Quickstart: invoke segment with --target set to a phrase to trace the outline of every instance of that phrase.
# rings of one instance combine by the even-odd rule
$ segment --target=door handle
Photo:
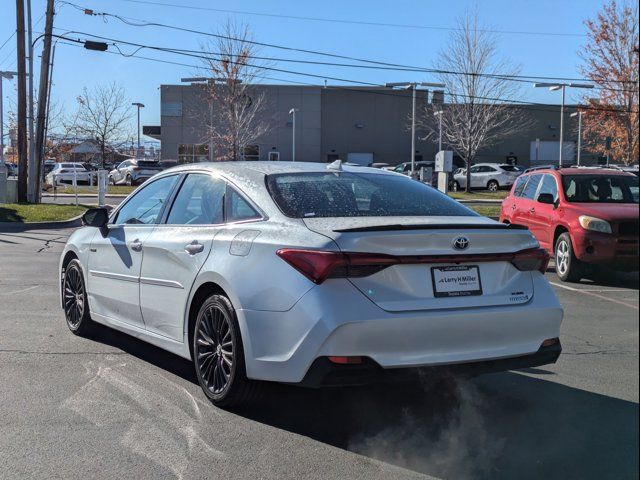
[[[138,252],[142,251],[142,243],[139,239],[135,239],[132,243],[131,241],[130,248],[134,251]]]
[[[515,204],[514,203],[511,207],[512,210],[516,210],[516,208],[517,208]]]
[[[531,213],[535,213],[535,207],[534,209],[533,207],[529,209],[530,214]]]
[[[194,240],[193,242],[185,246],[185,251],[190,255],[195,255],[195,254],[203,252],[204,248],[204,245],[197,242],[197,240]]]

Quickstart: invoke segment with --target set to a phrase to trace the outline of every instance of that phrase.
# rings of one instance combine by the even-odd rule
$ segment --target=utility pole
[[[28,201],[35,202],[35,193],[38,187],[36,164],[35,160],[34,113],[33,74],[33,58],[34,46],[32,42],[33,30],[32,17],[31,0],[26,0],[27,10],[27,24],[28,58],[29,62],[28,69],[28,158],[28,182],[27,191]]]
[[[17,128],[18,172],[18,202],[27,202],[27,153],[26,96],[25,27],[24,10],[24,4],[23,0],[16,0],[16,28],[18,84]]]
[[[52,39],[52,35],[54,12],[54,0],[47,0],[46,21],[45,25],[44,42],[40,73],[37,116],[35,147],[35,172],[36,176],[33,202],[39,203],[41,190],[40,183],[42,175],[44,147],[46,141],[45,134],[46,119],[49,101],[49,73]]]

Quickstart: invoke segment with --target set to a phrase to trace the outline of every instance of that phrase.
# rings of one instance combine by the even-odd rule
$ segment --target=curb
[[[27,222],[23,223],[17,222],[4,222],[0,223],[0,234],[6,232],[21,232],[39,229],[43,230],[50,229],[58,229],[75,228],[82,225],[82,215],[78,216],[68,220],[45,222]]]

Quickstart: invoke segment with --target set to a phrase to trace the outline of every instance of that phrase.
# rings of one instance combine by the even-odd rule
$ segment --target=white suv
[[[491,191],[496,191],[504,187],[511,187],[517,177],[523,173],[523,170],[517,166],[506,164],[481,163],[471,166],[471,188],[478,189],[487,189]],[[461,169],[454,174],[453,190],[465,189],[467,181],[466,176],[466,169]]]

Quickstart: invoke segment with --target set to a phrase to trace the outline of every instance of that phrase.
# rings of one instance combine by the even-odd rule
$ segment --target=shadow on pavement
[[[638,478],[638,404],[601,395],[512,372],[482,376],[473,380],[449,380],[426,386],[377,386],[315,390],[276,384],[265,384],[265,394],[257,403],[233,411],[243,417],[404,468],[446,479],[483,478],[499,479],[580,478]],[[197,384],[190,362],[133,338],[102,326],[93,339],[110,345],[191,382]],[[552,373],[539,369],[530,369],[535,373]]]

